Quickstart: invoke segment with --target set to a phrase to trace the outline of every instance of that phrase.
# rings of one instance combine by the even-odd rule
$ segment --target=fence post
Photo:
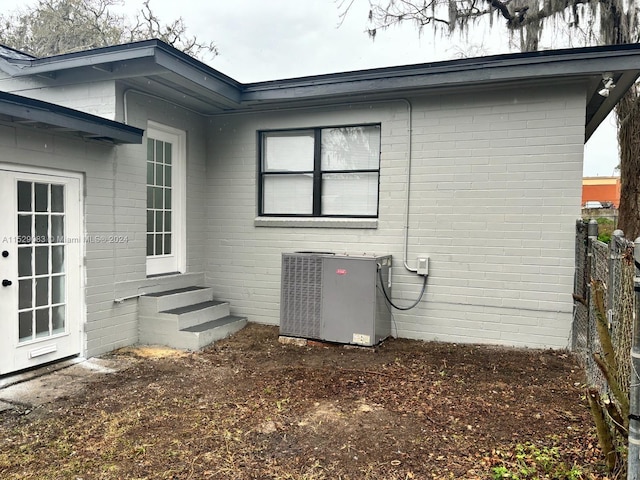
[[[635,271],[634,282],[635,304],[635,315],[633,329],[633,338],[631,352],[630,406],[628,448],[628,480],[638,480],[640,473],[640,375],[640,236],[635,240],[634,247],[634,255]]]

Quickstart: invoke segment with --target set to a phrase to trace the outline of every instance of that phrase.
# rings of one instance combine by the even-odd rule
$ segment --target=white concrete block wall
[[[18,78],[11,78],[5,74],[0,77],[0,91],[57,104],[112,120],[116,119],[116,89],[115,82],[111,80],[94,80],[84,83],[76,83],[81,79],[73,75],[65,80],[64,78],[48,79],[40,77]]]
[[[584,122],[584,92],[574,86],[556,85],[552,88],[505,89],[478,93],[411,98],[413,114],[409,264],[413,266],[418,255],[428,255],[431,259],[427,293],[420,305],[409,312],[394,312],[394,332],[399,336],[419,339],[561,348],[568,346],[572,306],[574,224],[580,210]],[[394,301],[408,305],[420,291],[421,279],[402,268],[406,177],[408,165],[408,106],[402,101],[389,102],[259,114],[222,116],[210,119],[207,176],[210,185],[207,216],[209,240],[207,282],[239,312],[248,316],[250,321],[277,324],[279,319],[281,253],[299,250],[330,250],[335,252],[393,254]],[[257,130],[357,124],[374,122],[382,123],[380,211],[377,229],[256,227],[257,210]]]

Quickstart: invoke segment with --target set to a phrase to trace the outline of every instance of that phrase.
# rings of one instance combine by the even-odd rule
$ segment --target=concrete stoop
[[[147,294],[139,298],[139,344],[157,344],[179,349],[198,350],[216,341],[227,337],[244,327],[247,322],[247,318],[231,315],[229,303],[213,300],[213,290],[209,287],[194,286]]]

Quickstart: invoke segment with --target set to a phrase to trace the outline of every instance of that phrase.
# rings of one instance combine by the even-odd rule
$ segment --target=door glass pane
[[[52,268],[52,273],[64,273],[64,246],[51,246]]]
[[[172,207],[172,198],[171,200],[172,193],[171,189],[165,189],[164,193],[165,195],[165,209],[170,210]]]
[[[48,184],[35,183],[35,212],[47,212],[49,208],[48,197]]]
[[[150,256],[154,255],[154,235],[152,234],[147,234],[147,256]]]
[[[31,340],[33,335],[33,313],[30,309],[29,311],[19,313],[19,341],[21,342]]]
[[[162,255],[163,250],[162,245],[162,234],[155,234],[155,243],[154,254],[157,255]]]
[[[49,304],[49,277],[40,277],[35,280],[36,286],[36,307],[44,306]]]
[[[62,275],[58,276],[51,277],[52,286],[51,284],[51,292],[52,296],[51,301],[52,304],[57,304],[64,303],[65,299],[65,277]]]
[[[18,244],[27,244],[33,242],[32,233],[32,215],[18,215]]]
[[[49,243],[48,226],[49,219],[48,215],[36,215],[35,220],[35,243]]]
[[[36,338],[47,336],[49,335],[49,319],[50,321],[49,308],[47,307],[45,308],[36,310]]]
[[[33,281],[30,279],[26,279],[22,280],[19,280],[19,309],[27,309],[32,307],[32,302],[33,294],[32,287]]]
[[[162,211],[156,211],[155,231],[158,232],[162,232],[163,230],[163,218],[164,216]]]
[[[18,247],[18,277],[32,276],[32,247]]]
[[[165,150],[164,163],[170,165],[172,162],[172,144],[170,143],[165,143]]]
[[[35,248],[35,269],[36,275],[43,275],[49,273],[49,246],[39,246]]]
[[[51,243],[64,243],[64,217],[60,215],[51,215]]]
[[[57,334],[65,332],[65,305],[58,306],[52,307],[52,334]]]
[[[19,181],[17,186],[18,206],[18,212],[32,212],[32,183],[28,182]]]
[[[51,212],[57,212],[59,213],[64,212],[64,185],[51,185]]]
[[[171,234],[165,234],[164,237],[164,254],[171,254]]]

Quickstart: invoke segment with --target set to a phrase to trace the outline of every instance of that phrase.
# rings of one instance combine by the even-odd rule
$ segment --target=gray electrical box
[[[376,345],[391,334],[391,313],[382,293],[382,283],[389,297],[391,293],[390,273],[392,256],[350,255],[312,253],[284,253],[282,259],[280,334],[341,343],[368,346]]]

